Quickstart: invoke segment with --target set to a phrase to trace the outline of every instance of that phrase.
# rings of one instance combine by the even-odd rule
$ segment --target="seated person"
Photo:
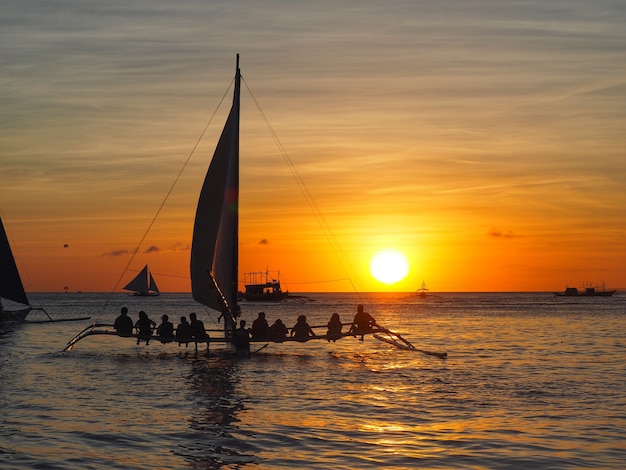
[[[114,323],[114,328],[120,336],[128,336],[132,335],[133,326],[133,322],[131,318],[127,315],[128,311],[127,307],[122,307],[120,314],[116,319]]]
[[[299,341],[306,341],[311,338],[316,336],[307,322],[305,315],[299,315],[297,322],[294,326],[291,331],[291,336],[295,339]]]
[[[356,335],[361,335],[361,340],[363,340],[364,333],[369,333],[373,331],[373,327],[376,326],[376,322],[374,318],[368,313],[364,311],[363,305],[358,305],[357,312],[355,316],[351,327],[348,334],[353,333]]]
[[[196,350],[198,342],[206,341],[208,350],[209,344],[209,336],[205,329],[204,325],[202,321],[198,319],[195,313],[192,313],[189,315],[190,319],[190,323],[191,333],[193,338],[196,343]]]
[[[246,321],[241,319],[240,323],[240,327],[236,329],[234,334],[233,343],[235,347],[239,353],[250,354],[250,335],[249,331],[246,327]]]
[[[154,327],[156,327],[156,322],[150,319],[144,311],[139,311],[139,318],[135,324],[139,336],[137,340],[137,344],[139,344],[141,338],[142,339],[146,340],[146,345],[149,345],[149,340],[152,334]]]
[[[339,339],[343,336],[342,329],[342,323],[338,314],[337,313],[333,313],[330,320],[327,325],[327,337],[328,341],[332,341],[334,342]]]
[[[183,343],[187,344],[192,338],[191,327],[187,320],[185,316],[180,316],[180,323],[176,329],[176,339],[179,343],[179,347]]]
[[[252,339],[266,339],[269,335],[269,326],[267,321],[265,317],[265,312],[260,312],[257,318],[253,322],[250,331]]]
[[[157,328],[157,336],[161,337],[161,342],[164,343],[168,342],[167,340],[174,340],[174,328],[173,324],[169,320],[168,315],[162,315],[162,322]]]
[[[285,339],[289,333],[289,331],[285,324],[279,319],[277,319],[270,328],[270,338],[277,341],[280,341]]]

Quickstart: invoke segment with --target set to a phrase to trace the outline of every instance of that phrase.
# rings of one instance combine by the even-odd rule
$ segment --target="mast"
[[[234,240],[233,261],[234,271],[232,279],[232,284],[230,292],[232,297],[228,300],[231,307],[230,314],[232,323],[231,330],[236,329],[236,317],[239,316],[239,312],[237,296],[238,292],[238,258],[239,236],[239,190],[240,176],[239,165],[240,161],[239,156],[240,124],[240,89],[241,75],[239,63],[239,53],[236,53],[236,62],[235,85],[233,100],[233,110],[236,110],[236,202],[237,208],[234,223]],[[226,322],[225,320],[225,328],[227,327]]]

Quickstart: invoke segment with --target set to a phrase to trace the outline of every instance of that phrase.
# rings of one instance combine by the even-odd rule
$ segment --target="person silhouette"
[[[153,330],[156,326],[156,322],[150,319],[144,311],[139,311],[139,318],[135,324],[135,326],[138,332],[137,345],[140,341],[142,339],[146,341],[146,345],[148,345]]]
[[[250,331],[252,339],[266,339],[269,335],[269,326],[267,321],[265,317],[265,312],[259,312],[258,317],[253,322]]]
[[[374,318],[368,313],[364,311],[364,306],[359,304],[357,307],[357,312],[353,320],[352,326],[349,331],[349,334],[353,333],[356,336],[361,334],[361,341],[363,341],[364,333],[370,333],[373,331],[373,327],[376,326],[376,322]]]
[[[315,337],[315,333],[314,333],[309,325],[306,320],[306,315],[300,315],[297,320],[297,322],[294,326],[291,331],[291,335],[295,340],[300,341],[306,341],[311,338]]]
[[[180,316],[180,323],[176,329],[176,339],[179,343],[179,347],[184,342],[187,348],[189,342],[192,338],[191,327],[187,320],[185,316]]]
[[[240,320],[240,326],[235,331],[233,342],[238,353],[242,355],[250,355],[250,333],[246,326],[246,320]]]
[[[121,307],[120,315],[116,318],[113,326],[117,333],[121,336],[128,336],[132,335],[133,327],[134,327],[132,319],[128,315],[128,307]]]
[[[277,319],[270,327],[270,338],[276,341],[281,341],[285,339],[289,333],[288,329],[281,319]]]
[[[339,313],[333,313],[327,325],[327,340],[335,342],[335,341],[343,336],[342,329],[342,323],[338,314]]]
[[[207,350],[209,347],[209,336],[206,331],[203,322],[197,318],[196,313],[189,314],[190,322],[191,333],[196,345],[196,351],[198,346],[198,342],[207,342]]]
[[[161,342],[164,344],[173,340],[174,338],[174,328],[173,324],[169,320],[168,315],[162,315],[162,322],[157,328],[157,336],[161,337]]]

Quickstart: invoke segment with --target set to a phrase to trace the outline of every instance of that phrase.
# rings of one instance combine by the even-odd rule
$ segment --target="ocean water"
[[[396,348],[372,338],[272,344],[248,359],[236,358],[213,346],[209,352],[155,342],[138,345],[131,339],[93,335],[65,354],[61,352],[69,338],[91,322],[112,322],[122,305],[127,305],[134,320],[142,308],[157,322],[164,312],[174,319],[195,310],[208,328],[216,328],[216,315],[193,302],[189,294],[164,294],[158,298],[144,299],[115,294],[32,294],[31,301],[57,319],[91,314],[91,321],[22,325],[0,333],[0,469],[305,469],[463,468],[480,469],[622,469],[626,463],[626,347],[626,296],[581,299],[561,298],[548,294],[464,294],[444,293],[422,299],[414,294],[311,294],[279,304],[242,304],[243,318],[251,322],[262,309],[270,322],[279,317],[290,327],[301,313],[314,325],[324,325],[335,311],[348,323],[361,302],[380,323],[401,334],[420,349],[448,352],[447,360]],[[28,319],[39,320],[44,315],[34,311]]]

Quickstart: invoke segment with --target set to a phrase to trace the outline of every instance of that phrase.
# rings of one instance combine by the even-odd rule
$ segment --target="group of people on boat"
[[[234,333],[234,342],[236,347],[249,350],[250,341],[271,341],[280,342],[292,337],[296,341],[306,341],[318,337],[309,324],[305,315],[298,316],[297,323],[289,330],[280,318],[270,326],[266,318],[265,312],[260,312],[249,329],[245,320],[241,320],[238,327]],[[356,314],[347,333],[343,333],[343,324],[338,313],[333,313],[327,325],[326,339],[333,342],[345,336],[360,336],[362,341],[365,334],[371,333],[377,325],[375,319],[368,313],[364,311],[363,305],[358,305]]]
[[[163,315],[161,323],[157,326],[156,322],[149,318],[145,311],[139,311],[136,323],[128,316],[128,307],[122,307],[119,315],[116,319],[113,326],[119,336],[132,336],[135,331],[138,345],[142,340],[149,344],[150,339],[155,337],[163,343],[176,341],[187,346],[191,342],[205,342],[209,345],[209,336],[202,321],[198,319],[195,313],[189,314],[189,322],[185,316],[180,316],[180,322],[175,329],[167,314]],[[276,319],[272,325],[268,323],[265,312],[260,312],[249,329],[245,320],[241,320],[238,327],[233,332],[233,341],[236,348],[245,351],[250,351],[250,341],[268,341],[281,342],[289,338],[304,342],[314,338],[319,338],[308,323],[305,315],[299,315],[294,326],[290,330],[281,319]],[[327,325],[326,335],[321,337],[333,342],[345,336],[360,336],[361,342],[365,334],[372,332],[377,325],[375,319],[368,313],[364,311],[363,305],[358,305],[356,314],[347,333],[343,333],[343,324],[338,313],[333,313]]]
[[[122,307],[119,315],[116,319],[113,326],[119,336],[132,336],[134,331],[137,333],[137,345],[143,339],[148,346],[150,340],[155,332],[158,339],[163,343],[178,341],[179,345],[184,343],[187,347],[189,342],[207,342],[208,347],[209,334],[206,331],[203,323],[194,312],[189,315],[189,322],[185,316],[181,316],[179,325],[175,328],[168,315],[163,315],[161,319],[161,324],[157,325],[155,321],[149,318],[145,311],[139,311],[138,315],[138,319],[134,324],[132,319],[128,315],[128,307]]]

